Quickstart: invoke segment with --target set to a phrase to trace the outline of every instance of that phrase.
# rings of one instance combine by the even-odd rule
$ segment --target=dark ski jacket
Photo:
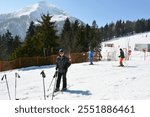
[[[56,71],[57,69],[59,73],[63,73],[67,72],[68,68],[71,64],[71,63],[67,57],[66,56],[60,57],[62,56],[58,56],[56,60]]]
[[[120,54],[119,57],[121,58],[125,58],[123,50],[120,50]]]

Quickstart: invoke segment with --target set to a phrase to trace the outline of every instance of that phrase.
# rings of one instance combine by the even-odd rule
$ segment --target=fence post
[[[36,65],[37,64],[38,67],[39,63],[39,57],[37,55],[36,59],[37,61]]]
[[[0,71],[2,71],[2,61],[0,61]]]
[[[53,64],[57,63],[56,62],[56,58],[55,60],[56,56],[54,54],[53,56]]]
[[[19,68],[21,68],[22,67],[21,62],[21,58],[19,58]]]

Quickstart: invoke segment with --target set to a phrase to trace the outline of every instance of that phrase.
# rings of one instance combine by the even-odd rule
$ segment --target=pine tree
[[[146,31],[150,31],[150,18],[149,20],[148,18],[147,23]]]
[[[12,35],[9,31],[8,29],[7,31],[4,36],[4,37],[6,41],[6,46],[5,50],[6,48],[6,53],[4,54],[6,54],[4,58],[7,60],[9,59],[11,54],[12,54],[13,50],[13,39]]]
[[[110,23],[108,27],[107,35],[109,36],[107,36],[109,40],[113,38],[115,34],[114,35],[115,31],[115,24],[114,23]]]
[[[81,24],[78,28],[78,33],[77,31],[76,35],[77,33],[75,46],[76,48],[76,52],[83,52],[87,50],[88,48],[88,40],[86,40],[86,32],[85,28],[83,24]]]
[[[41,16],[42,21],[37,21],[41,24],[37,27],[37,33],[39,37],[37,38],[41,38],[41,39],[43,42],[43,49],[45,52],[46,56],[55,53],[58,46],[58,36],[56,36],[56,32],[57,32],[55,28],[55,22],[52,22],[51,19],[53,17],[48,14],[46,15]]]
[[[91,28],[87,23],[85,27],[82,25],[80,27],[80,33],[81,37],[82,49],[81,51],[86,52],[88,51],[90,45],[91,35]],[[80,43],[80,42],[79,41],[79,43]]]
[[[27,38],[31,37],[35,35],[35,26],[33,21],[31,21],[30,25],[26,33],[26,38]]]
[[[73,34],[72,31],[72,27],[70,22],[68,18],[65,20],[65,21],[61,36],[61,43],[62,49],[63,47],[66,53],[70,53],[72,49],[72,42],[74,37],[71,35]]]
[[[56,23],[51,21],[52,15],[51,17],[48,13],[47,15],[42,15],[41,18],[42,20],[37,22],[39,22],[39,25],[35,26],[33,21],[31,23],[28,30],[27,31],[27,35],[24,43],[22,47],[17,50],[16,51],[16,55],[17,57],[21,57],[26,56],[26,57],[37,56],[47,56],[55,53],[58,45],[58,36],[56,36],[56,32],[54,24]]]
[[[125,33],[126,35],[130,35],[133,34],[134,30],[134,22],[132,22],[128,20],[126,22],[125,29]]]
[[[98,45],[99,45],[100,39],[99,41],[98,28],[98,24],[97,26],[95,19],[92,24],[92,27],[90,32],[91,34],[90,33],[91,37],[89,45],[90,48],[93,49]]]
[[[122,20],[120,20],[116,22],[115,29],[115,33],[116,37],[120,37],[121,36],[122,28]]]
[[[22,39],[17,35],[16,35],[13,40],[13,50],[11,54],[11,59],[16,59],[17,58],[16,51],[20,48],[21,48],[22,43],[21,42],[20,40]]]
[[[109,40],[108,35],[109,31],[108,33],[109,27],[109,25],[107,23],[104,27],[103,33],[104,37],[105,40]]]
[[[20,40],[22,39],[17,35],[16,35],[13,40],[13,50],[14,50],[21,47],[21,43],[22,44]]]

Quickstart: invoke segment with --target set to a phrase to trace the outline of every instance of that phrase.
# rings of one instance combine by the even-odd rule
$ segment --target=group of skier
[[[71,64],[71,58],[66,57],[63,49],[60,49],[59,51],[59,55],[56,60],[56,71],[57,75],[56,86],[54,90],[54,92],[60,91],[59,86],[60,88],[60,84],[61,78],[62,76],[63,83],[61,91],[65,91],[67,88],[67,80],[66,76],[68,69]],[[120,55],[118,57],[120,58],[119,63],[120,65],[118,66],[122,67],[125,65],[123,65],[123,61],[125,57],[123,49],[120,48]],[[90,65],[93,65],[93,59],[94,53],[91,48],[89,51],[89,57]]]
[[[122,67],[124,67],[123,62],[123,61],[125,57],[125,56],[124,52],[122,48],[120,48],[120,55],[118,57],[120,58],[119,62],[119,66]],[[93,58],[94,54],[91,48],[89,51],[89,57],[90,65],[93,65]]]
[[[63,49],[60,49],[59,51],[59,55],[56,60],[56,71],[54,75],[55,81],[52,97],[53,100],[54,94],[54,93],[60,91],[64,91],[67,90],[67,79],[66,77],[68,69],[71,64],[71,57],[69,56],[70,57],[65,56],[65,53]],[[121,48],[120,51],[120,55],[117,57],[120,57],[120,65],[118,66],[122,67],[124,66],[123,63],[124,58],[125,58],[124,52]],[[89,51],[89,58],[88,56],[90,63],[90,65],[93,65],[93,59],[94,53],[91,48]],[[43,70],[41,73],[41,74],[43,78],[43,82],[44,96],[45,101],[46,99],[45,84],[44,79],[46,76]],[[18,100],[16,97],[17,79],[18,78],[20,78],[19,74],[15,73],[15,99]],[[6,80],[7,90],[8,88],[9,99],[11,100],[9,89],[8,82],[7,84],[7,79],[6,75],[4,75],[1,80],[5,79]],[[61,80],[62,78],[62,89],[60,90],[60,86]],[[50,90],[50,87],[53,81],[53,78],[50,84],[49,88]]]

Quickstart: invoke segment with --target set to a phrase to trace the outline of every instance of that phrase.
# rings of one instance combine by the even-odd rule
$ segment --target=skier
[[[59,52],[59,56],[57,57],[56,64],[56,71],[58,72],[58,76],[56,84],[56,87],[54,91],[55,92],[59,91],[60,89],[59,90],[60,85],[61,77],[63,77],[63,84],[62,91],[66,90],[67,88],[67,81],[66,76],[68,68],[71,64],[71,58],[68,59],[64,54],[64,50],[62,49],[60,49]]]
[[[131,58],[131,52],[132,52],[129,48],[128,53],[128,60],[132,59]]]
[[[93,52],[91,48],[89,52],[90,65],[93,65]]]
[[[123,61],[125,57],[124,55],[124,51],[120,48],[120,56],[119,54],[120,61],[120,65],[119,66],[123,67],[124,65],[123,66]]]

